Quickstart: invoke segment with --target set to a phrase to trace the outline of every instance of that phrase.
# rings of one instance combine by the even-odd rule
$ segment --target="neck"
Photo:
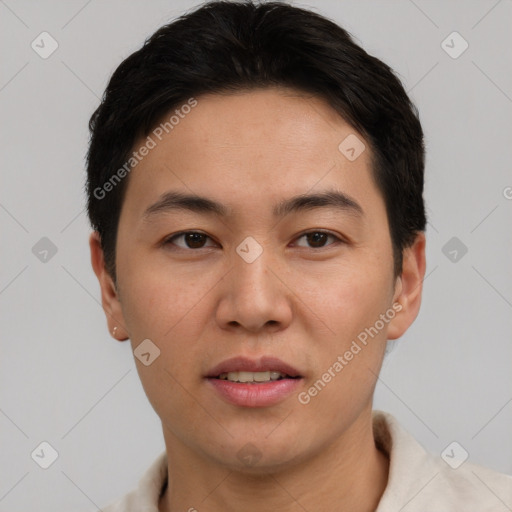
[[[242,509],[247,512],[277,509],[281,512],[303,512],[308,509],[323,512],[335,510],[349,510],[353,512],[374,512],[387,485],[389,465],[388,458],[375,447],[370,411],[362,415],[339,439],[323,448],[320,452],[296,465],[284,470],[255,475],[240,472],[216,465],[193,453],[168,432],[164,432],[168,456],[168,485],[159,502],[159,512],[173,512],[196,509],[202,512],[233,512]]]

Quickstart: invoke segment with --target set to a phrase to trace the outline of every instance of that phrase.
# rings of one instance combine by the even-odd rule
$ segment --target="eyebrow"
[[[364,216],[363,208],[355,200],[344,193],[336,190],[327,190],[323,192],[298,195],[282,201],[273,207],[273,217],[281,218],[293,213],[320,208],[330,208],[337,209],[358,217]],[[173,211],[187,211],[220,217],[226,217],[231,213],[226,206],[209,198],[193,194],[188,194],[175,191],[168,191],[160,196],[158,200],[147,208],[141,218],[146,222],[155,216]]]

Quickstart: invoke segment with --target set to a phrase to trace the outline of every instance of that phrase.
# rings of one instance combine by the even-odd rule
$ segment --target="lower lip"
[[[262,383],[239,383],[213,378],[208,378],[208,380],[216,391],[227,401],[235,405],[247,407],[262,407],[274,405],[280,402],[295,392],[301,383],[302,378],[288,379],[284,379]]]

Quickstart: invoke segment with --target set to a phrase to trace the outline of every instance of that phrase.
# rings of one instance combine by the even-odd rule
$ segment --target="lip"
[[[238,371],[259,372],[272,371],[277,371],[288,375],[291,377],[301,377],[300,373],[298,370],[277,358],[268,356],[264,356],[257,360],[252,360],[243,356],[231,358],[220,363],[210,370],[206,377],[211,378],[217,377],[222,373],[226,373]]]
[[[231,404],[243,407],[266,407],[275,405],[284,400],[292,394],[297,392],[298,387],[302,384],[303,379],[298,370],[277,358],[265,356],[257,360],[253,360],[243,357],[235,357],[222,362],[214,367],[206,377],[207,382],[218,395],[226,401]],[[216,378],[222,373],[238,371],[261,372],[274,370],[295,378],[286,378],[279,380],[261,383],[238,383]]]

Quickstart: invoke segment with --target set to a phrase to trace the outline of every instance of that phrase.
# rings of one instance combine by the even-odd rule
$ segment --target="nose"
[[[264,330],[274,332],[286,328],[291,322],[293,313],[292,302],[293,294],[285,282],[284,270],[270,254],[270,249],[265,249],[255,260],[245,259],[237,254],[233,259],[233,267],[223,280],[221,287],[221,296],[216,313],[218,324],[224,329],[244,329],[253,333],[259,332]]]

